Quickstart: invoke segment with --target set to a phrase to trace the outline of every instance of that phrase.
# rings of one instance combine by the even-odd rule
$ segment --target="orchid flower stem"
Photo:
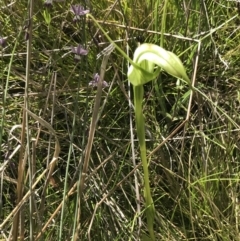
[[[144,192],[145,204],[147,220],[147,224],[149,233],[152,240],[153,241],[155,240],[154,229],[153,230],[154,218],[155,210],[151,195],[149,180],[149,176],[148,165],[146,154],[145,130],[145,123],[142,109],[143,95],[144,90],[143,85],[138,85],[140,86],[135,86],[133,87],[134,91],[134,100],[135,110],[136,124],[138,139],[139,140],[140,152],[142,163],[144,174]]]

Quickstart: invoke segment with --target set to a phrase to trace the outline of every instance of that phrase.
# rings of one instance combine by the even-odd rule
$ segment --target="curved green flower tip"
[[[128,78],[131,83],[136,86],[144,84],[154,79],[159,74],[160,70],[159,68],[155,72],[155,66],[158,66],[171,75],[184,80],[189,83],[191,83],[187,75],[184,67],[180,59],[175,54],[160,47],[154,44],[148,44],[146,43],[139,46],[135,51],[134,55],[133,62],[137,64],[141,69],[137,68],[132,65],[128,71]]]

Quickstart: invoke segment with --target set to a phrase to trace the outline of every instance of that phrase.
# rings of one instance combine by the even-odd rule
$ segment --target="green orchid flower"
[[[135,51],[134,55],[133,62],[139,66],[139,68],[134,67],[136,66],[131,65],[128,71],[128,78],[131,83],[135,86],[142,85],[156,78],[159,74],[162,69],[171,75],[186,81],[189,83],[190,81],[187,75],[184,67],[180,59],[173,53],[162,48],[162,47],[152,44],[144,43],[138,47]]]

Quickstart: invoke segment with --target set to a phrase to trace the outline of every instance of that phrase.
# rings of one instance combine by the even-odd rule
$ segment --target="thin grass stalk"
[[[36,152],[36,144],[35,146],[36,142],[34,141],[32,141],[32,158],[31,156],[32,162],[32,183],[35,183],[36,179],[36,157],[37,159]],[[36,226],[36,222],[37,224],[36,219],[40,220],[39,219],[39,218],[36,213],[37,213],[36,206],[36,200],[32,197],[34,197],[32,194],[31,198],[34,200],[32,200],[33,204],[33,208],[32,211],[35,217],[35,220],[33,220],[33,234],[35,234]],[[32,187],[32,191],[34,192],[34,190]]]
[[[50,124],[53,125],[55,108],[56,100],[56,92],[57,76],[57,72],[54,72],[53,75],[53,79],[52,77],[53,82],[53,84],[51,80],[50,90],[49,93],[51,90],[53,85],[53,90],[52,94],[53,92],[52,99],[52,104],[51,117]],[[48,166],[50,161],[51,145],[52,139],[52,135],[50,135],[48,145],[48,151],[47,162],[47,166]]]
[[[33,214],[34,204],[34,199],[32,186],[33,184],[33,175],[34,177],[32,159],[30,153],[30,146],[31,148],[30,139],[29,126],[28,113],[26,112],[26,127],[27,147],[27,156],[29,168],[29,188],[31,195],[29,201],[29,221],[30,229],[29,240],[32,241],[34,240],[34,232],[33,234],[34,228],[33,220],[34,212]],[[28,90],[30,79],[31,60],[32,50],[32,38],[33,18],[33,6],[34,8],[33,0],[30,0],[29,11],[29,20],[28,33],[27,50],[26,71],[25,95],[25,104],[24,106],[27,110],[29,107]],[[21,221],[21,231],[20,236],[21,240],[24,240],[24,226],[25,222],[24,220],[24,216],[22,216]]]
[[[69,168],[70,164],[71,156],[73,149],[73,137],[75,133],[75,131],[76,115],[74,112],[73,120],[72,124],[73,128],[70,138],[70,144],[68,153],[67,164],[65,174],[64,188],[63,193],[62,207],[61,210],[60,224],[58,238],[59,236],[58,240],[62,240],[63,227],[64,223],[65,204],[66,200],[67,201],[66,197],[68,185],[68,180]]]
[[[192,165],[193,164],[192,161],[191,157],[192,155],[192,150],[193,146],[191,145],[189,154],[188,163],[187,182],[188,180],[188,199],[189,207],[190,221],[194,238],[196,241],[196,236],[193,217],[194,216],[193,211],[193,199],[191,183],[191,179]],[[184,128],[187,128],[188,124],[187,126],[188,123],[187,123]],[[194,143],[194,140],[191,142]],[[182,153],[181,154],[182,156]]]
[[[72,232],[72,239],[70,240],[75,241],[77,241],[79,237],[80,228],[81,228],[80,224],[81,212],[81,206],[80,208],[81,202],[81,196],[79,192],[77,191],[77,193],[75,208],[74,220]],[[81,189],[80,188],[80,181],[76,182],[77,190]],[[81,178],[81,176],[79,176],[79,180]]]
[[[161,32],[159,28],[160,27],[159,22],[160,14],[158,11],[158,6],[160,6],[160,0],[157,0],[155,4],[154,14],[155,22],[155,30],[156,32],[160,32],[160,46],[163,47],[164,47],[164,41],[166,25],[167,6],[168,0],[164,1],[164,5],[163,10],[161,21]],[[158,82],[153,82],[153,86],[155,91],[156,97],[156,99],[159,103],[162,113],[166,115],[167,111],[166,112],[166,107],[163,90],[162,85],[159,85]],[[161,72],[159,77],[160,79],[161,77]]]
[[[164,3],[162,18],[161,25],[161,32],[160,45],[163,49],[164,47],[164,34],[166,30],[166,24],[167,10],[168,0],[165,0]]]
[[[83,194],[86,176],[87,176],[89,162],[90,160],[90,156],[92,148],[95,131],[97,126],[99,110],[100,106],[102,91],[102,82],[103,82],[106,69],[108,61],[109,55],[104,55],[103,60],[101,65],[100,78],[98,83],[97,92],[95,100],[95,106],[94,104],[93,114],[90,126],[88,142],[86,147],[84,161],[82,171],[80,178],[78,193],[80,196],[78,201],[78,205],[77,210],[78,208],[77,227],[74,236],[74,240],[77,241],[79,237],[78,236],[79,230],[80,232],[80,224],[81,224],[80,220],[81,216],[81,199],[83,198]]]
[[[158,32],[160,31],[160,11],[159,13],[160,0],[156,0],[155,3],[153,12],[154,28],[155,31]],[[158,43],[159,39],[159,35],[155,35],[157,36],[154,36],[155,41],[156,40],[155,42]]]
[[[40,209],[40,213],[41,217],[45,217],[44,216],[45,205],[46,193],[50,179],[54,170],[54,168],[52,168],[51,170],[50,168],[48,175],[47,173],[45,184],[44,184],[42,193],[41,198]],[[54,108],[56,100],[56,96],[55,95],[56,91],[57,73],[55,72],[54,71],[51,83],[51,87],[53,83],[53,104],[51,114],[50,126],[52,126],[53,122],[55,108]],[[52,137],[53,134],[50,131],[49,144],[48,153],[48,157],[50,156],[50,148]],[[50,164],[49,158],[47,161],[46,165],[49,166]]]
[[[4,215],[3,214],[3,204],[2,200],[3,196],[3,188],[4,176],[4,172],[2,171],[0,175],[0,216]]]
[[[17,193],[17,203],[19,203],[21,201],[22,197],[23,179],[24,169],[24,162],[23,158],[24,148],[25,132],[26,124],[26,114],[24,110],[23,111],[22,129],[21,134],[21,146],[19,156],[18,170],[18,174]],[[13,230],[12,237],[13,241],[16,241],[17,239],[18,234],[19,216],[19,211],[18,211],[15,216],[13,222]]]

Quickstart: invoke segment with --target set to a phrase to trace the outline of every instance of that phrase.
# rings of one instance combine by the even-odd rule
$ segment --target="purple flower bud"
[[[78,61],[81,59],[81,55],[86,55],[88,54],[88,50],[83,49],[83,48],[80,44],[76,47],[71,47],[72,49],[72,53],[76,54],[75,55],[74,59]]]
[[[95,73],[93,79],[89,82],[89,86],[96,87],[97,87],[100,77],[98,73]],[[110,85],[105,81],[103,79],[102,84],[102,88],[108,87]]]
[[[85,15],[90,12],[88,11],[90,10],[84,10],[84,7],[80,5],[72,5],[70,8],[70,9],[74,14],[75,15],[73,19],[74,23],[75,22],[79,20],[81,16]]]

